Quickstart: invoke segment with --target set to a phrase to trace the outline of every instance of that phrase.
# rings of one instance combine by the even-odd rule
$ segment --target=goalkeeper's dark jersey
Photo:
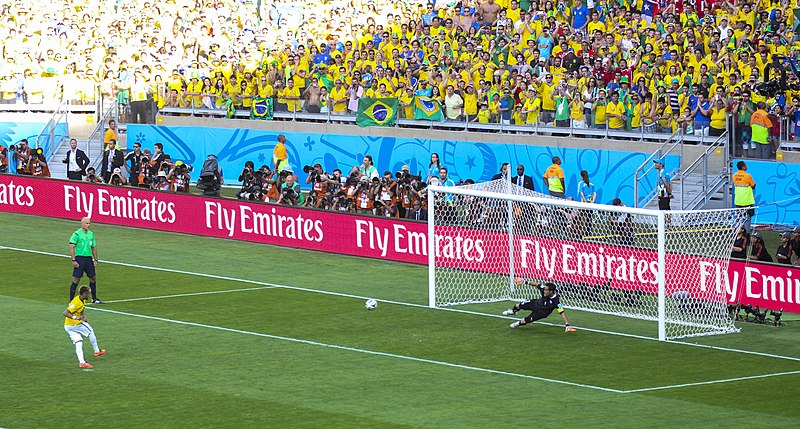
[[[524,306],[522,307],[531,311],[536,315],[542,318],[549,316],[555,309],[560,314],[564,312],[563,308],[560,303],[560,298],[558,292],[554,292],[552,296],[548,298],[544,296],[544,286],[538,285],[539,290],[542,295],[539,299],[529,301],[529,307]]]

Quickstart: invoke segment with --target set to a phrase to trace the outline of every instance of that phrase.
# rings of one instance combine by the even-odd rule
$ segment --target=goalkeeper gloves
[[[569,323],[565,324],[565,333],[568,332],[576,332],[576,329],[571,327]]]

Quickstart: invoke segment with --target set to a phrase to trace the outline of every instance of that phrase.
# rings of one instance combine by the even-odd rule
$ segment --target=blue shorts
[[[76,261],[79,265],[78,267],[73,269],[73,277],[80,278],[82,277],[84,273],[89,277],[95,277],[96,273],[95,268],[92,257],[80,256],[76,256]]]

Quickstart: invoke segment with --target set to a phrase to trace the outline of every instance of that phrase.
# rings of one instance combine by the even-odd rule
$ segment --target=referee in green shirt
[[[81,228],[75,231],[72,235],[69,241],[70,247],[70,252],[73,268],[73,277],[70,289],[70,302],[74,298],[78,284],[84,273],[89,277],[92,299],[94,304],[103,304],[103,302],[97,298],[96,289],[96,273],[95,268],[98,263],[96,248],[96,240],[93,232],[90,230],[91,220],[88,216],[81,219]]]

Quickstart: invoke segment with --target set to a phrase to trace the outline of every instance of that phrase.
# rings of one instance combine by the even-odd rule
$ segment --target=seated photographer
[[[8,151],[6,147],[2,145],[0,145],[0,173],[8,173],[8,167],[9,163],[8,156]]]
[[[256,188],[261,189],[260,180],[257,179],[254,173],[255,170],[253,161],[247,160],[238,178],[241,183],[240,191],[237,194],[237,199],[254,200],[254,192]]]
[[[160,170],[157,174],[151,188],[154,190],[171,191],[171,184],[167,176],[167,170]]]
[[[313,204],[313,207],[318,208],[322,205],[323,200],[328,193],[328,189],[329,175],[322,170],[321,164],[317,163],[312,167],[310,166],[304,166],[303,171],[309,175],[306,180],[306,184],[313,184],[311,190],[305,200],[304,206],[308,207]]]
[[[192,166],[177,160],[173,167],[167,175],[168,180],[171,184],[171,189],[173,192],[190,193],[190,186],[191,178],[190,174],[193,170]]]
[[[87,176],[82,180],[89,183],[104,183],[101,177],[98,176],[94,167],[88,167],[86,171],[87,171]]]
[[[123,176],[120,168],[115,168],[111,175],[109,180],[109,184],[114,185],[120,186],[124,186],[128,185],[128,183]]]
[[[356,198],[360,190],[360,182],[358,178],[358,173],[357,172],[348,176],[340,187],[338,192],[334,196],[334,203],[331,210],[343,212],[356,212]]]
[[[145,150],[140,158],[140,165],[139,172],[137,178],[137,186],[141,188],[150,188],[153,179],[152,171],[149,167],[149,150]]]
[[[285,170],[280,173],[283,178],[283,181],[280,187],[280,195],[278,200],[278,204],[291,205],[297,206],[298,205],[302,205],[304,201],[304,196],[301,191],[299,184],[296,181],[296,176],[293,174],[283,174],[288,172]]]
[[[27,139],[22,139],[17,146],[12,145],[10,148],[17,163],[17,174],[29,175],[30,173],[28,166],[29,161],[33,154],[33,150],[29,147]]]
[[[355,199],[356,203],[356,209],[358,213],[367,214],[374,214],[374,204],[380,185],[380,179],[376,177],[370,180],[366,176],[361,178],[357,186]]]
[[[51,177],[49,167],[46,162],[41,148],[39,148],[32,154],[29,160],[27,170],[28,174],[38,177]]]
[[[268,165],[262,165],[259,170],[261,174],[262,201],[267,202],[276,203],[280,195],[277,181],[274,176],[275,175]]]
[[[400,212],[400,206],[396,195],[397,183],[393,179],[391,172],[385,171],[382,178],[380,180],[380,185],[378,191],[377,190],[376,202],[380,202],[380,205],[376,204],[376,214],[380,216],[394,217],[398,217]]]
[[[414,201],[420,200],[419,192],[426,187],[420,175],[414,176],[409,173],[409,166],[403,165],[400,172],[395,173],[396,179],[394,193],[395,193],[398,207],[399,217],[406,217],[406,213],[413,208]]]

